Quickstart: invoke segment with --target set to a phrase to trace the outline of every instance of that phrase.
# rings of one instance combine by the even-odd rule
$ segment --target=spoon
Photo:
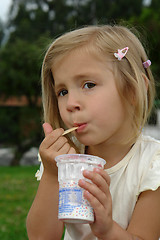
[[[78,127],[74,127],[69,129],[68,129],[65,131],[64,132],[62,135],[63,136],[77,129],[78,129]]]

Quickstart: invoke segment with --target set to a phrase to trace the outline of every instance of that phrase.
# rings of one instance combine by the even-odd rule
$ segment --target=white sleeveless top
[[[148,190],[156,190],[160,185],[160,142],[150,137],[140,136],[140,137],[132,148],[124,158],[117,164],[111,168],[106,170],[109,175],[111,179],[110,191],[112,196],[112,208],[113,220],[117,222],[122,228],[126,229],[128,226],[138,197],[141,192]],[[98,240],[92,233],[89,224],[66,224],[66,230],[64,240]]]
[[[126,229],[128,226],[137,200],[140,193],[147,190],[156,190],[160,185],[160,141],[154,139],[150,137],[141,135],[137,141],[125,157],[117,164],[111,168],[105,170],[109,175],[111,179],[110,190],[112,197],[112,212],[113,220],[117,222],[122,228]],[[92,233],[89,224],[71,224],[67,223],[69,224],[65,224],[66,228],[64,240],[98,240]],[[43,173],[43,164],[41,163],[40,171],[37,172],[36,176],[39,181]]]

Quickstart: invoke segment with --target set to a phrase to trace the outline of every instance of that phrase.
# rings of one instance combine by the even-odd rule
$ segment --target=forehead
[[[111,60],[105,55],[99,52],[98,50],[92,51],[88,48],[79,48],[75,50],[73,50],[66,54],[53,64],[51,69],[53,74],[54,80],[58,79],[62,77],[73,75],[86,75],[94,73],[101,70],[101,69],[105,67],[106,69],[111,70],[112,68]]]
[[[57,52],[57,49],[55,54],[53,50],[52,57],[53,55],[52,61],[53,59],[52,66],[52,71],[55,67],[55,66],[61,62],[66,60],[70,55],[72,56],[77,54],[78,55],[82,55],[82,54],[86,55],[90,55],[90,54],[95,58],[97,58],[102,59],[104,55],[101,49],[93,43],[86,43],[80,46],[72,47],[70,43],[69,46],[64,49],[61,46],[60,51],[58,50]]]

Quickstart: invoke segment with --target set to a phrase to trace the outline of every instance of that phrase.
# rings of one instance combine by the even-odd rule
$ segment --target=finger
[[[94,211],[97,219],[97,215],[101,215],[100,214],[104,216],[105,206],[99,202],[99,200],[93,195],[88,191],[86,191],[88,190],[84,191],[84,198],[87,199],[90,204],[94,210]]]
[[[61,135],[57,140],[57,141],[52,144],[49,148],[51,150],[53,150],[57,152],[61,150],[62,149],[64,145],[68,143],[68,141],[65,137],[61,137]],[[66,146],[67,148],[67,145]]]
[[[72,147],[71,146],[68,152],[68,154],[76,154],[76,150]]]
[[[52,132],[53,130],[53,129],[49,123],[45,123],[41,126],[43,126],[43,128],[45,135],[46,136]]]
[[[68,142],[66,143],[59,149],[58,153],[61,154],[67,154],[69,152],[70,146]]]
[[[105,174],[103,174],[103,177],[98,171],[98,173],[94,171],[90,171],[84,170],[83,172],[83,176],[88,179],[92,181],[92,183],[94,183],[100,190],[106,194],[108,194],[109,188],[109,186],[108,186]]]
[[[82,179],[78,181],[79,185],[79,186],[86,190],[85,193],[86,191],[88,192],[97,200],[96,202],[104,206],[104,208],[107,207],[107,195],[96,185]],[[95,208],[95,205],[91,206],[93,207],[94,206]],[[94,201],[95,203],[95,200]],[[93,205],[93,202],[92,203]]]
[[[106,171],[103,169],[95,168],[94,167],[93,172],[95,172],[99,174],[104,178],[108,185],[109,187],[110,185],[110,181],[111,183],[110,177]]]
[[[61,136],[64,131],[64,130],[60,128],[61,129],[57,129],[51,132],[52,133],[47,133],[47,134],[42,143],[41,142],[41,147],[45,149],[47,149],[55,143]]]

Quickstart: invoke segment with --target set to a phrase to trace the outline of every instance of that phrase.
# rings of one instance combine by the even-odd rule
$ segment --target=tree
[[[112,22],[118,22],[122,19],[130,21],[133,25],[146,24],[146,28],[149,28],[154,36],[154,42],[150,41],[156,49],[152,48],[151,57],[153,64],[152,66],[158,76],[159,70],[158,68],[159,54],[156,53],[159,48],[159,13],[154,14],[155,9],[158,9],[159,4],[159,0],[152,0],[152,8],[143,8],[142,0],[132,0],[128,1],[124,0],[56,0],[12,0],[12,4],[10,10],[9,18],[6,26],[0,24],[0,41],[4,40],[4,33],[6,30],[10,33],[7,42],[0,48],[0,97],[8,97],[12,95],[19,97],[24,95],[28,100],[28,107],[10,109],[6,108],[1,109],[0,123],[4,130],[0,129],[0,142],[14,144],[15,148],[15,158],[13,164],[17,164],[23,152],[32,145],[37,145],[40,141],[41,127],[41,123],[40,109],[37,105],[38,99],[41,94],[40,85],[40,71],[45,48],[49,44],[50,40],[71,29],[86,25],[98,24],[104,24]]]
[[[102,1],[96,0],[89,0],[91,1],[87,4],[91,8],[89,12],[93,13],[92,9],[94,9],[96,22],[104,24],[106,23],[110,23],[111,21],[116,22],[117,22],[122,18],[128,20],[132,15],[137,16],[141,14],[142,8],[142,0],[132,0],[128,1],[124,0],[107,0],[109,1],[101,0]],[[94,8],[93,6],[94,4]]]
[[[152,63],[151,67],[155,77],[156,81],[156,86],[157,94],[156,99],[157,107],[160,107],[159,101],[160,97],[160,70],[159,66],[160,58],[160,50],[159,52],[160,46],[160,34],[159,36],[160,28],[160,1],[158,0],[152,0],[151,6],[149,7],[144,7],[140,16],[139,17],[135,17],[135,16],[130,19],[131,24],[136,26],[139,30],[146,38],[146,40],[142,41],[147,50],[149,50],[148,53],[149,57],[152,62]]]
[[[8,22],[8,28],[12,29],[12,32],[10,36],[10,41],[14,41],[18,37],[30,41],[35,41],[40,35],[49,33],[52,37],[58,35],[62,33],[67,30],[68,24],[68,19],[72,11],[72,7],[68,5],[65,0],[60,0],[58,1],[54,0],[50,1],[46,0],[38,0],[40,1],[34,0],[13,0],[13,2],[10,11],[10,18]]]
[[[0,21],[0,47],[2,45],[2,41],[4,37],[4,27],[3,22]]]
[[[12,147],[14,155],[14,157],[11,163],[11,165],[19,165],[21,159],[24,153],[34,146],[38,148],[42,138],[40,112],[41,112],[40,107],[32,106],[33,107],[26,106],[22,107],[0,107],[1,114],[0,115],[0,126],[1,124],[0,133],[0,143],[6,146]]]
[[[83,0],[42,0],[13,0],[13,2],[10,11],[10,18],[8,24],[8,28],[12,28],[12,33],[9,40],[13,41],[17,37],[21,38],[26,40],[33,41],[40,35],[45,33],[49,33],[51,37],[57,36],[67,31],[76,27],[87,25],[91,25],[97,23],[101,24],[111,22],[112,20],[117,21],[122,18],[127,20],[132,15],[140,16],[143,7],[142,0],[132,0],[128,1],[124,0]]]
[[[22,96],[26,97],[28,102],[28,106],[24,107],[11,107],[13,108],[5,107],[7,108],[1,107],[0,125],[4,127],[0,129],[0,143],[7,144],[11,144],[14,148],[15,155],[11,165],[17,165],[19,162],[24,152],[28,150],[32,146],[38,146],[40,142],[41,138],[41,110],[38,104],[39,98],[41,94],[40,85],[40,71],[42,62],[43,54],[43,45],[39,39],[36,44],[30,43],[20,39],[16,39],[14,43],[9,42],[1,48],[0,55],[0,94],[1,98],[7,99],[11,96],[15,96],[18,98]]]
[[[40,72],[42,61],[42,49],[39,43],[33,44],[17,38],[14,43],[9,42],[1,49],[0,56],[0,92],[1,98],[4,94],[5,97],[14,96],[26,96],[28,100],[29,105],[36,105],[39,97],[41,93],[39,80],[40,78]]]

